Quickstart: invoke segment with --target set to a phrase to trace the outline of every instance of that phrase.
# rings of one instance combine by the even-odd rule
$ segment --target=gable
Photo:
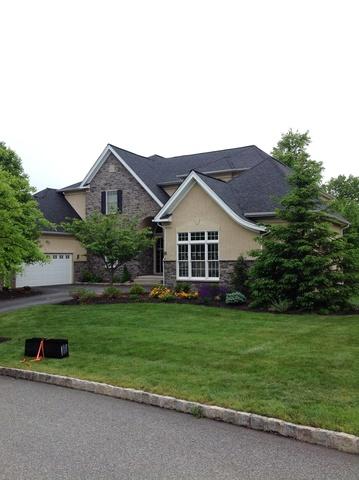
[[[256,232],[265,231],[264,227],[260,226],[253,222],[246,219],[241,215],[237,204],[233,199],[233,193],[230,185],[225,182],[199,174],[193,170],[156,216],[154,220],[156,222],[170,222],[171,220],[170,216],[195,185],[201,187],[222,210],[224,214],[228,215],[236,222],[245,228]]]

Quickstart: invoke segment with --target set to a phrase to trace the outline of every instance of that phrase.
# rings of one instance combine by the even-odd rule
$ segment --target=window
[[[210,231],[206,232],[203,231],[199,232],[181,232],[177,234],[177,277],[180,279],[219,280],[219,276],[218,231]]]
[[[117,191],[107,191],[106,194],[106,214],[117,212],[118,208],[117,201]]]

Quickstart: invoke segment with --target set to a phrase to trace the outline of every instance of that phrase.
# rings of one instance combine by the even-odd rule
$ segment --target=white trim
[[[109,147],[108,145],[107,145],[92,167],[83,180],[80,185],[79,188],[84,188],[93,178],[109,155],[110,153],[108,146]]]
[[[239,216],[215,193],[199,176],[195,171],[192,171],[167,202],[153,220],[156,222],[169,221],[160,217],[165,214],[170,213],[170,215],[196,183],[200,185],[217,204],[237,223],[251,231],[260,232],[266,231],[265,227],[257,225],[244,219]]]
[[[134,171],[110,145],[107,145],[103,152],[93,166],[84,179],[81,183],[80,188],[91,181],[103,164],[107,157],[111,152],[115,157],[127,170],[138,182],[160,207],[163,207],[163,204],[152,191]]]

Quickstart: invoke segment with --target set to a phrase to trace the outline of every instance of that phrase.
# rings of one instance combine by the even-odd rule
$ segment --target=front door
[[[154,273],[157,274],[162,274],[163,272],[163,245],[164,245],[162,236],[159,236],[155,238],[154,254]]]

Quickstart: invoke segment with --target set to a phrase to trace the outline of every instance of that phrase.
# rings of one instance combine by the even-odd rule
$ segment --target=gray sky
[[[0,138],[19,153],[35,188],[60,187],[81,180],[108,143],[145,155],[158,154],[169,156],[255,144],[268,152],[288,128],[310,131],[312,138],[311,155],[325,164],[327,178],[342,173],[359,175],[358,146],[359,85],[358,62],[359,32],[358,25],[359,1],[255,0],[106,1],[56,0],[0,0],[1,29],[0,34],[1,67],[0,82]]]

